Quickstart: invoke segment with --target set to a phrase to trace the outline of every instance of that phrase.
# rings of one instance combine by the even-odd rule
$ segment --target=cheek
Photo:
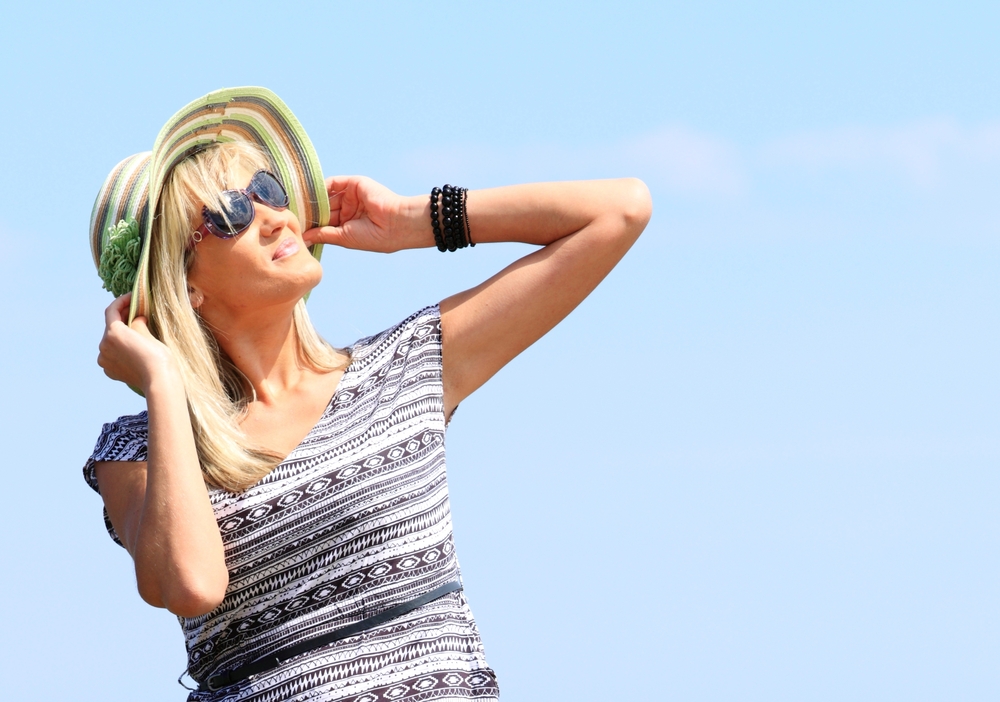
[[[297,300],[320,283],[323,275],[323,267],[305,248],[282,265],[275,265],[261,257],[260,252],[248,246],[245,250],[238,241],[231,244],[221,240],[217,242],[204,241],[198,245],[188,271],[189,284],[204,295],[206,299],[233,308],[243,308],[280,300]]]
[[[188,282],[194,287],[208,294],[216,294],[231,285],[233,278],[248,277],[245,270],[240,271],[245,265],[240,256],[236,255],[231,246],[225,246],[225,241],[209,242],[207,239],[197,245],[188,270]]]
[[[187,281],[189,287],[201,288],[203,279],[203,266],[201,265],[197,254],[193,254],[187,268]]]

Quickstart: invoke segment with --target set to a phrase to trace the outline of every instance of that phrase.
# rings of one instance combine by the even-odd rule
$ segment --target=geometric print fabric
[[[210,498],[223,539],[230,578],[225,600],[213,611],[198,618],[179,618],[188,651],[188,672],[196,681],[233,669],[288,646],[362,620],[461,577],[454,546],[446,480],[440,318],[437,306],[423,309],[383,333],[358,341],[351,349],[352,360],[320,420],[292,453],[261,481],[240,494],[211,489]],[[215,692],[194,691],[189,701],[346,700],[352,702],[415,702],[425,700],[499,699],[496,677],[485,661],[482,643],[463,593],[456,591],[387,623],[289,660],[278,667]],[[96,491],[96,461],[146,460],[146,412],[106,424],[83,473]],[[109,535],[119,540],[105,514]]]

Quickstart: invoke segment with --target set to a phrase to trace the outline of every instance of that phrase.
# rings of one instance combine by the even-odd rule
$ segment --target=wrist
[[[168,353],[160,355],[146,366],[141,378],[141,388],[147,399],[153,393],[162,392],[166,390],[179,390],[184,393],[183,375],[171,355]]]
[[[404,197],[400,208],[401,230],[400,249],[421,248],[426,248],[434,245],[434,238],[431,225],[429,195],[418,195],[414,196]]]

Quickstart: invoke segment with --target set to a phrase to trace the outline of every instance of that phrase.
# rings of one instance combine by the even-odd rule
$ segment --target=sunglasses
[[[222,211],[217,211],[204,206],[202,210],[204,223],[194,232],[194,243],[200,242],[206,233],[210,233],[222,239],[232,238],[240,234],[248,228],[255,218],[254,200],[275,209],[282,209],[288,206],[289,200],[286,190],[275,175],[265,170],[258,170],[251,179],[247,189],[227,189],[220,193]]]

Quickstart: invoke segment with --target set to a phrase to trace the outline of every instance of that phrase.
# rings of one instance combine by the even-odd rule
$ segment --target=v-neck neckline
[[[305,435],[302,438],[280,462],[276,464],[275,468],[286,464],[315,432],[328,416],[332,414],[335,408],[338,395],[339,395],[345,378],[350,370],[353,363],[350,363],[343,371],[335,387],[332,395],[318,419]]]

